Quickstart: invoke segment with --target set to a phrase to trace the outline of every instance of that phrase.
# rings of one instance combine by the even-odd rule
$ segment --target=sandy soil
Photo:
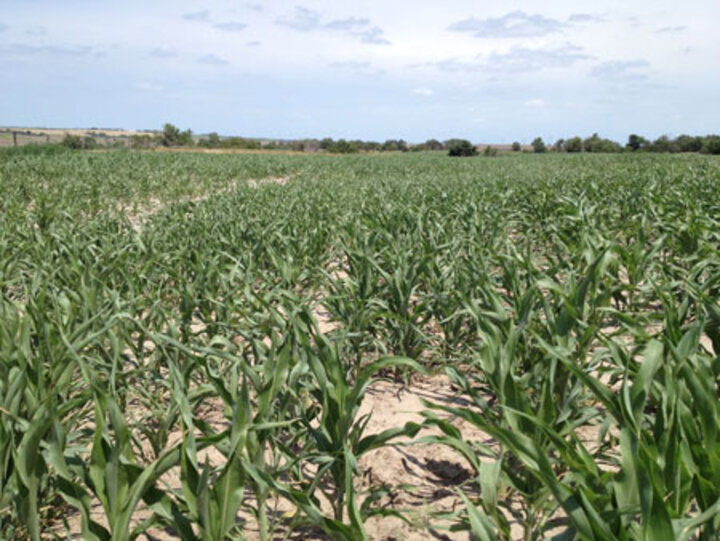
[[[462,504],[455,491],[469,480],[473,472],[463,458],[446,446],[435,444],[410,444],[406,441],[370,452],[360,460],[361,480],[358,491],[363,492],[372,487],[385,486],[391,493],[380,503],[387,508],[405,512],[410,524],[394,517],[372,518],[365,524],[371,540],[393,540],[418,541],[429,539],[469,540],[467,532],[449,532],[447,523],[433,518],[433,512],[454,510]],[[408,385],[379,379],[369,387],[360,414],[372,413],[366,434],[378,433],[388,428],[401,426],[407,422],[422,422],[423,399],[446,404],[458,404],[463,400],[444,375],[419,377]],[[206,421],[219,427],[227,422],[222,413],[222,403],[218,400],[209,400],[203,407],[202,416]],[[56,524],[52,533],[63,535],[69,534],[70,539],[81,539],[80,515],[73,512],[66,517],[68,532],[62,524]],[[464,422],[454,418],[453,423],[463,432],[465,438],[492,444],[486,435]],[[251,517],[242,512],[238,518],[246,524],[245,534],[253,541],[259,538],[256,527]],[[200,453],[199,460],[219,465],[224,459],[218,451],[212,450]],[[173,488],[180,488],[179,473],[176,468],[163,477],[162,482]],[[167,531],[153,531],[153,538],[159,541],[179,538]],[[105,524],[102,508],[97,502],[92,510],[92,519]],[[292,516],[294,510],[282,501],[275,511],[283,516]],[[320,532],[307,532],[295,539],[325,539]],[[150,516],[147,510],[139,509],[134,518],[138,522]],[[181,435],[173,434],[169,443],[174,443]],[[476,490],[471,486],[466,486],[465,491],[471,494]],[[419,437],[433,432],[424,430]]]

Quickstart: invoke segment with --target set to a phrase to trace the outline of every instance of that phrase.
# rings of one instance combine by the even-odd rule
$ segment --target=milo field
[[[720,161],[710,155],[503,154],[497,157],[452,158],[442,153],[363,155],[208,154],[119,150],[99,152],[29,147],[0,150],[0,539],[167,540],[585,540],[720,540]]]

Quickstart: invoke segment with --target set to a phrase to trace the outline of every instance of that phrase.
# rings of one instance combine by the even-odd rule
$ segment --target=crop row
[[[0,321],[0,532],[3,538],[66,537],[65,529],[86,539],[117,540],[164,534],[184,539],[233,539],[324,534],[334,539],[366,539],[364,523],[372,516],[404,516],[403,510],[387,505],[388,486],[360,487],[361,458],[386,445],[443,444],[470,467],[470,478],[452,487],[464,505],[437,518],[480,539],[694,539],[717,539],[720,528],[720,417],[717,392],[720,367],[720,165],[710,157],[594,156],[512,156],[494,160],[453,161],[441,156],[318,157],[181,155],[127,152],[87,153],[26,151],[0,154]],[[360,408],[368,387],[380,377],[409,385],[420,372],[445,373],[465,398],[457,404],[427,403],[422,420],[370,434]],[[471,424],[493,441],[475,441],[452,424],[453,417]],[[72,508],[80,524],[63,526],[61,517]]]

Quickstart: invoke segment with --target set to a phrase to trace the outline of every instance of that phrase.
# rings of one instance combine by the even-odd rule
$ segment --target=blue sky
[[[166,121],[197,132],[290,138],[325,136],[370,139],[403,138],[410,141],[464,137],[477,142],[529,141],[538,134],[547,140],[596,132],[623,142],[632,131],[648,136],[720,133],[720,59],[720,4],[719,0],[653,1],[460,1],[430,2],[399,0],[266,2],[192,1],[0,0],[0,68],[5,75],[0,86],[0,126],[160,128]]]

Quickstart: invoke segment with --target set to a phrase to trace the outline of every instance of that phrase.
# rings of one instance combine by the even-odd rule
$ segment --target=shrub
[[[88,136],[84,137],[76,135],[72,135],[66,132],[61,144],[66,147],[70,149],[76,150],[91,149],[97,148],[97,143],[95,139]]]
[[[702,149],[702,153],[718,155],[720,154],[720,136],[716,135],[708,135],[705,139]]]
[[[628,142],[625,147],[629,150],[634,151],[644,150],[648,148],[649,142],[645,138],[636,134],[631,134],[628,139]]]
[[[566,152],[571,153],[575,153],[582,152],[583,148],[583,142],[581,138],[576,136],[571,138],[566,141],[564,147]]]
[[[344,139],[340,139],[332,144],[328,149],[329,152],[341,154],[357,153],[359,149],[357,143],[353,141],[347,141]]]
[[[531,144],[535,153],[544,153],[548,150],[542,138],[540,137],[536,137],[532,142]]]
[[[447,145],[448,151],[448,156],[459,157],[463,157],[476,156],[478,153],[476,148],[470,141],[466,140],[458,140],[450,140]]]

